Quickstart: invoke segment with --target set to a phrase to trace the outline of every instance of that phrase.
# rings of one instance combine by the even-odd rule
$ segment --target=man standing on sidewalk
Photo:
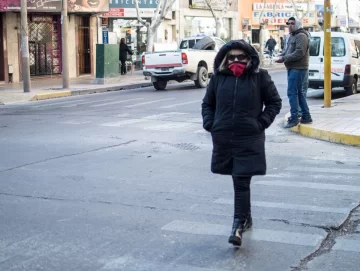
[[[287,23],[290,35],[286,49],[275,62],[280,63],[284,63],[287,69],[288,77],[288,88],[287,93],[290,105],[290,111],[291,115],[285,128],[290,128],[299,124],[299,106],[302,112],[301,123],[306,124],[312,123],[312,120],[305,96],[303,90],[304,81],[306,80],[306,73],[308,72],[309,62],[309,45],[310,41],[307,32],[302,27],[301,21],[292,17],[290,17]]]

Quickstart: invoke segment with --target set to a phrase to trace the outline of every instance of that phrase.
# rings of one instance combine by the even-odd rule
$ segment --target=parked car
[[[360,37],[357,35],[353,35],[348,33],[332,32],[331,35],[331,83],[332,87],[343,87],[347,95],[356,94],[358,89],[360,72]],[[309,70],[309,88],[324,88],[324,36],[323,32],[311,32]]]
[[[218,50],[226,43],[219,38],[211,37],[204,37],[197,42],[191,49],[181,49],[149,53],[145,53],[142,58],[143,64],[143,74],[146,76],[150,76],[154,87],[158,90],[165,90],[168,81],[173,80],[180,82],[187,80],[193,80],[198,88],[203,88],[208,85],[209,77],[213,72],[213,63]]]

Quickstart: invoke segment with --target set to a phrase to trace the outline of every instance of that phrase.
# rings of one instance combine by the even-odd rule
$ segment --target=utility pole
[[[22,66],[22,70],[23,84],[24,92],[30,92],[31,87],[30,78],[29,54],[28,35],[28,31],[27,10],[27,0],[21,0],[21,46]]]
[[[62,28],[61,26],[62,46],[62,76],[63,88],[69,88],[69,72],[68,51],[68,19],[67,4],[67,0],[62,0],[61,18]]]
[[[323,26],[324,32],[324,107],[327,108],[331,107],[331,90],[332,92],[331,83],[331,14],[332,10],[331,9],[331,0],[324,0],[324,28]]]
[[[349,32],[350,32],[350,28],[349,23],[350,25],[349,9],[348,0],[346,0],[346,31]]]

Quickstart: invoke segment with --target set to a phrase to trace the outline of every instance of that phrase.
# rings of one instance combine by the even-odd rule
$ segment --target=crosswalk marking
[[[317,234],[298,233],[296,232],[279,231],[263,229],[256,229],[254,228],[248,232],[244,233],[244,239],[249,239],[259,241],[265,241],[278,243],[298,245],[307,246],[317,246],[324,237],[324,236]],[[183,233],[205,235],[226,236],[230,235],[231,226],[227,226],[218,224],[203,223],[179,220],[175,220],[164,226],[161,229],[166,231],[179,232]]]
[[[301,171],[312,172],[329,173],[348,174],[360,174],[360,169],[356,169],[332,168],[325,168],[311,167],[305,166],[307,167],[292,166],[287,168],[284,170],[291,171]]]
[[[88,104],[102,102],[107,101],[111,101],[114,99],[108,99],[104,100],[96,101],[91,101],[79,103],[70,105],[61,106],[61,108],[65,108],[76,107],[80,105],[84,105]]]
[[[147,102],[139,103],[131,105],[125,106],[127,108],[131,108],[144,105],[152,104],[154,103],[166,101],[176,99],[174,98],[166,98],[168,99],[163,99],[151,101]]]
[[[75,121],[77,120],[72,121],[68,120],[70,121],[64,121],[59,123],[66,124],[75,124],[73,125],[83,124],[90,123],[90,121]]]
[[[111,102],[107,103],[103,103],[90,106],[91,107],[95,107],[93,108],[100,107],[110,105],[123,103],[133,101],[142,100],[145,98],[133,98],[135,99],[130,99],[118,101]]]
[[[292,204],[284,203],[256,201],[252,201],[250,205],[257,207],[274,208],[291,210],[308,211],[318,212],[337,213],[346,214],[350,212],[351,208],[340,208],[324,207],[320,206],[304,205]],[[234,200],[233,199],[229,199],[219,198],[213,203],[224,204],[233,204]]]
[[[134,119],[123,120],[119,121],[102,124],[101,126],[118,127],[130,124],[139,123],[144,122],[150,120],[162,120],[166,119],[171,116],[178,115],[182,115],[187,113],[175,112],[166,112],[168,113],[164,113],[147,116],[142,118]],[[170,125],[168,124],[167,124],[165,125]]]
[[[199,103],[200,105],[201,100],[194,100],[196,101],[191,101],[182,103],[174,104],[166,106],[163,106],[159,108],[166,109],[172,108],[180,106],[185,105],[196,103]]]
[[[336,242],[334,246],[333,245],[333,250],[343,251],[354,252],[360,252],[360,240],[356,240],[340,239],[336,239]]]
[[[360,192],[360,186],[345,185],[341,185],[325,183],[316,183],[306,182],[286,181],[272,181],[268,180],[266,181],[257,181],[253,183],[257,185],[259,185],[258,184],[270,186],[278,186],[289,187],[308,188],[313,189],[330,190],[343,191],[356,192]]]

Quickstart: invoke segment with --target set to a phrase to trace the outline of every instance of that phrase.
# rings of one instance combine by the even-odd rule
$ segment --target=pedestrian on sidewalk
[[[275,40],[271,35],[270,37],[267,41],[265,45],[265,48],[267,48],[269,52],[270,58],[272,58],[273,54],[273,52],[277,43]]]
[[[302,89],[308,88],[306,83],[308,74],[309,62],[309,49],[310,39],[308,33],[302,28],[302,24],[300,20],[291,16],[287,23],[290,35],[285,52],[281,53],[279,58],[274,61],[278,63],[285,63],[288,75],[288,86],[287,93],[290,105],[290,111],[291,115],[285,128],[290,128],[298,125],[300,123],[307,124],[312,123],[312,120],[309,109],[307,104],[305,91]],[[302,113],[301,121],[299,121],[299,107]]]
[[[127,73],[126,68],[127,54],[133,55],[133,53],[129,48],[127,44],[125,42],[125,38],[121,38],[120,45],[120,54],[119,59],[121,63],[121,75],[125,75]]]
[[[282,37],[280,37],[280,44],[281,52],[283,52],[284,48],[284,38]]]
[[[271,125],[281,108],[281,99],[271,78],[267,71],[259,68],[260,59],[256,49],[244,40],[237,40],[229,42],[221,48],[215,58],[214,67],[214,74],[211,78],[202,105],[203,126],[206,131],[211,132],[213,147],[211,166],[211,171],[216,174],[231,175],[234,189],[234,217],[232,230],[228,242],[240,247],[242,241],[242,233],[252,226],[250,195],[250,183],[253,175],[266,175],[265,142],[265,129]]]

